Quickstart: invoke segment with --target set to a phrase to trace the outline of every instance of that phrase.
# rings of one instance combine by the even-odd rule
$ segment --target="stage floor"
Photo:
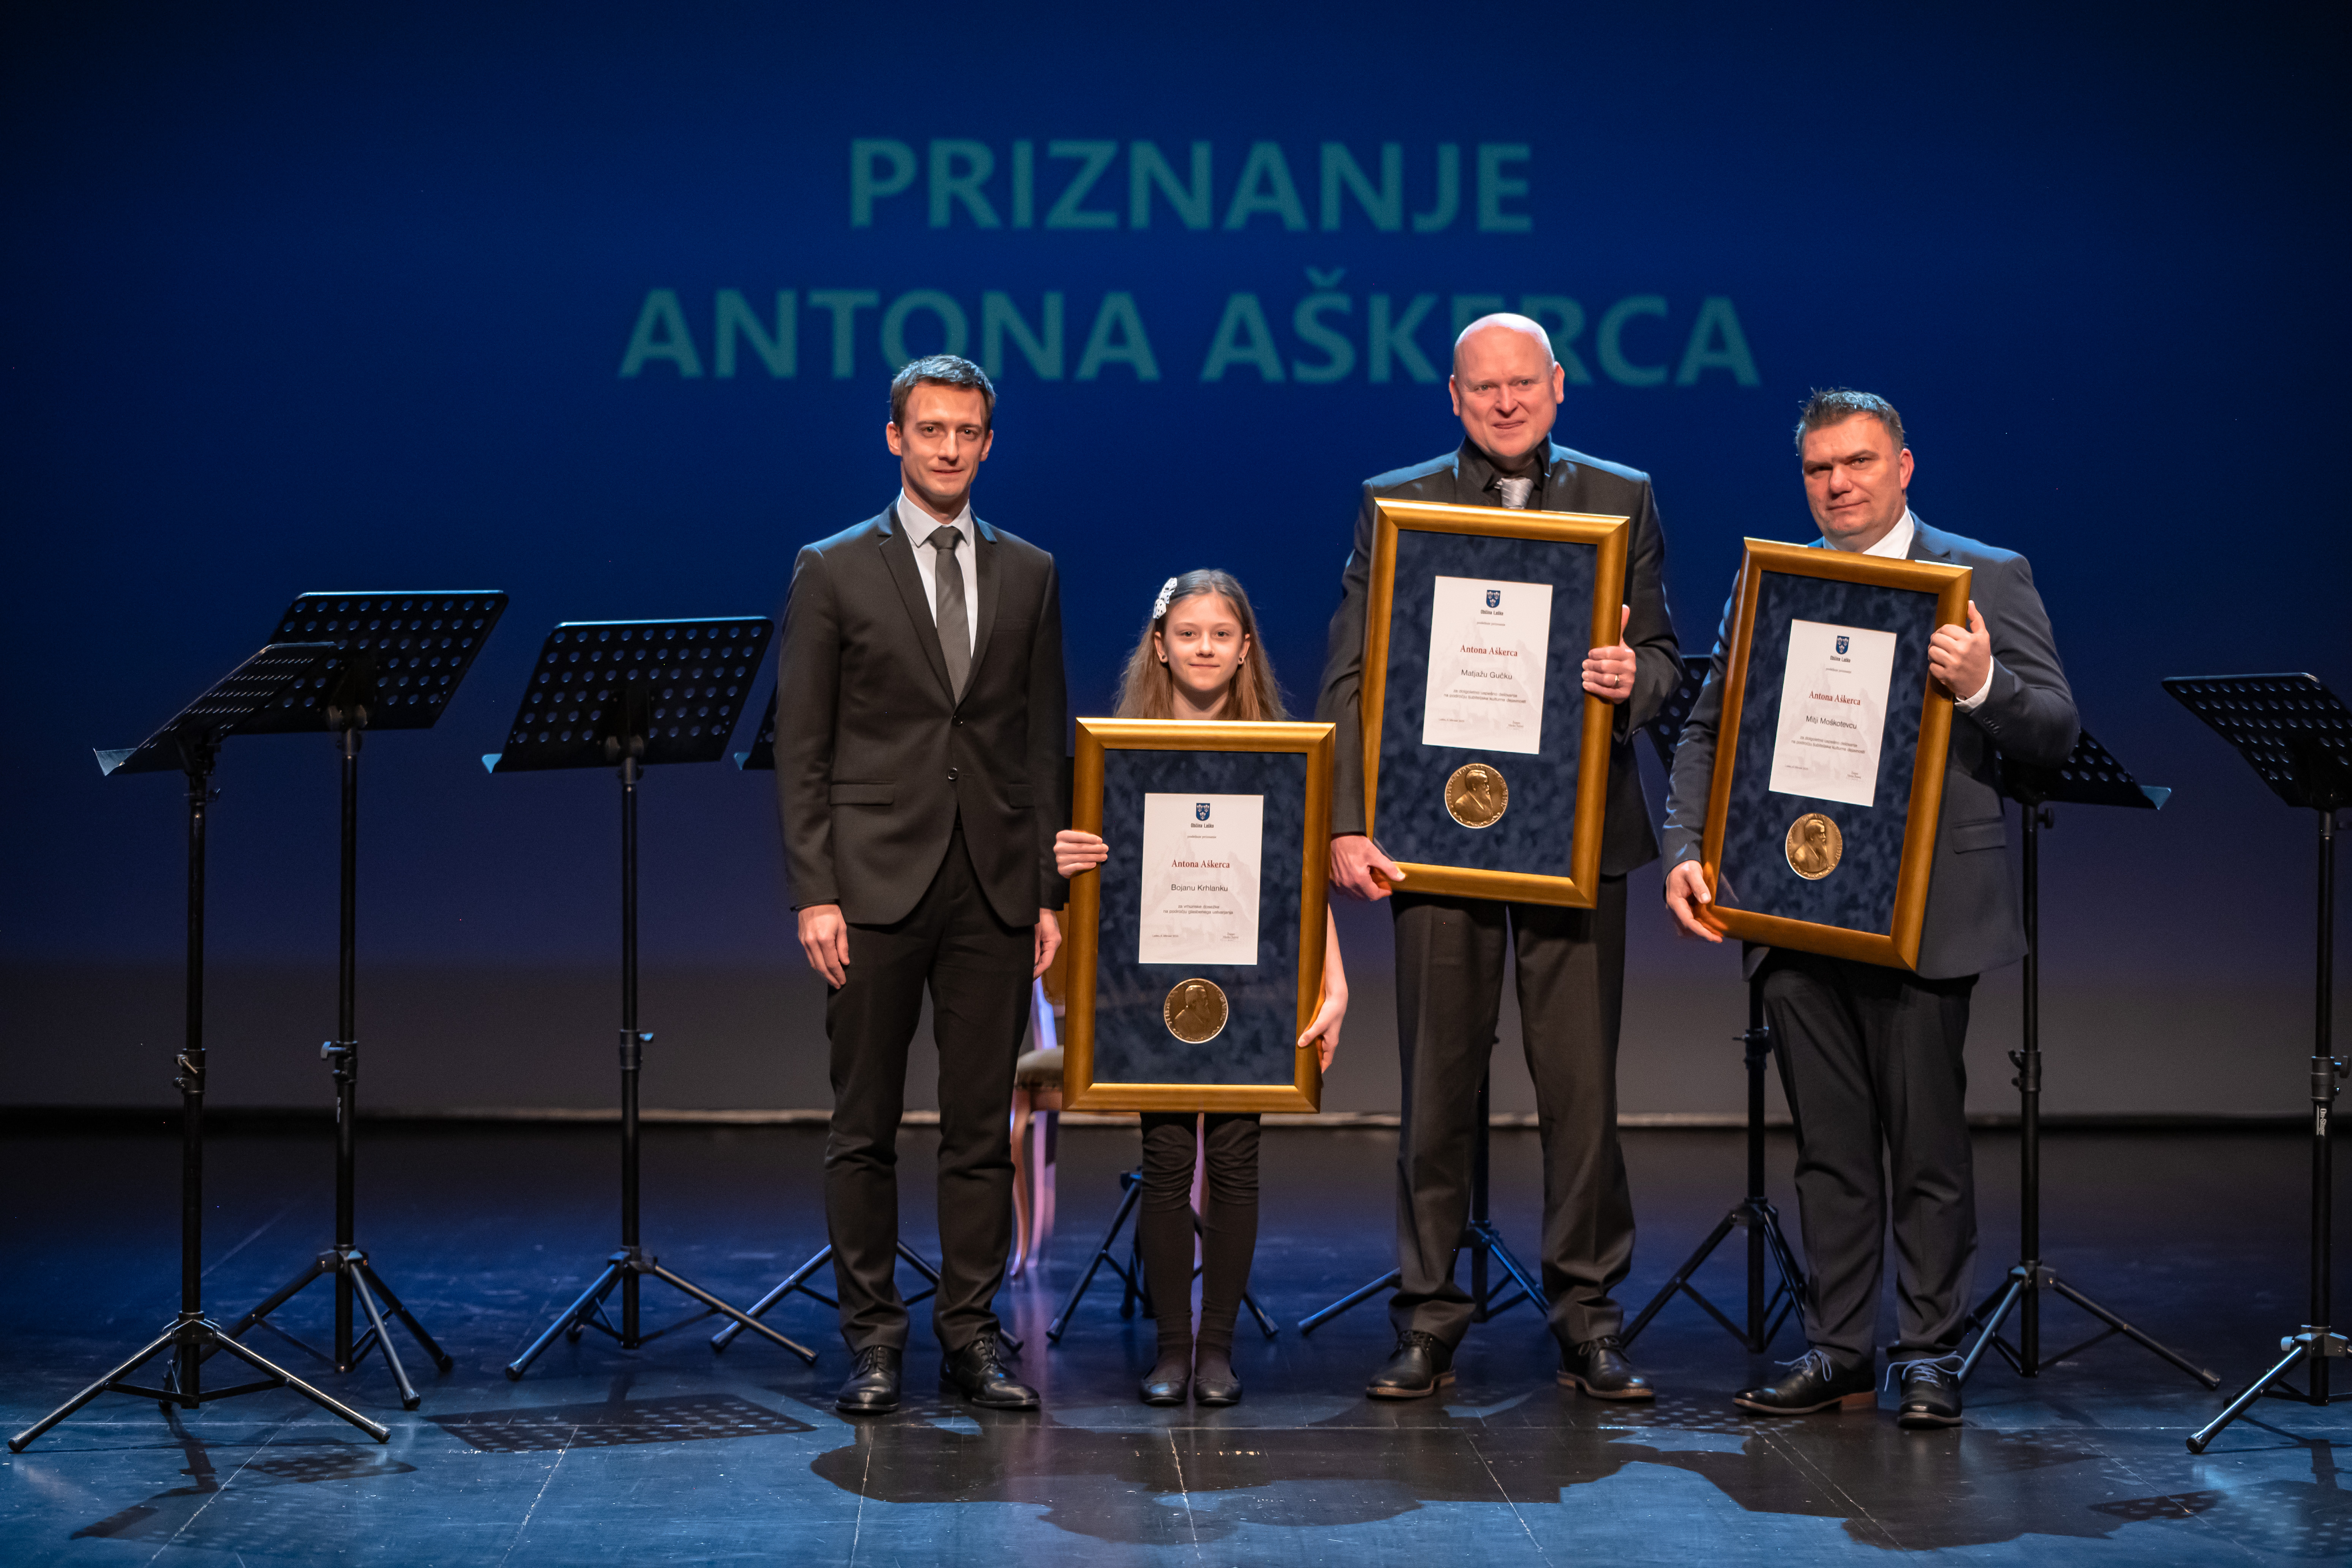
[[[1906,1435],[1886,1409],[1768,1422],[1736,1413],[1727,1394],[1766,1370],[1687,1300],[1668,1307],[1635,1347],[1663,1394],[1653,1407],[1604,1405],[1555,1387],[1549,1336],[1526,1305],[1474,1330],[1443,1400],[1376,1405],[1360,1391],[1391,1339],[1377,1300],[1301,1338],[1297,1319],[1390,1266],[1393,1133],[1276,1129],[1265,1136],[1266,1208],[1253,1289],[1282,1326],[1271,1342],[1243,1323],[1244,1405],[1225,1411],[1149,1411],[1133,1400],[1152,1335],[1098,1282],[1057,1349],[1043,1331],[1108,1218],[1136,1137],[1119,1127],[1067,1130],[1048,1278],[1011,1284],[999,1307],[1029,1345],[1015,1365],[1045,1392],[1043,1415],[995,1416],[940,1395],[926,1308],[919,1306],[904,1411],[852,1425],[829,1404],[847,1362],[826,1310],[795,1296],[771,1321],[822,1354],[814,1369],[749,1338],[715,1358],[706,1320],[629,1353],[598,1336],[553,1347],[520,1384],[501,1365],[585,1285],[616,1239],[614,1131],[363,1128],[360,1241],[457,1364],[439,1378],[399,1340],[425,1398],[404,1414],[380,1362],[339,1377],[299,1344],[264,1330],[251,1342],[393,1427],[382,1447],[285,1391],[231,1400],[188,1417],[110,1394],[0,1466],[0,1558],[14,1563],[587,1563],[595,1562],[1506,1563],[1878,1561],[1897,1551],[1981,1563],[2292,1563],[2352,1557],[2352,1497],[2338,1475],[2352,1413],[2271,1401],[2197,1458],[2181,1443],[2221,1402],[2139,1349],[2114,1339],[2032,1382],[1994,1363],[1977,1374],[1964,1429]],[[2292,1133],[2071,1133],[2045,1142],[2047,1249],[2063,1277],[2234,1384],[2259,1370],[2304,1314],[2307,1144]],[[0,1417],[16,1432],[161,1329],[177,1304],[174,1136],[12,1136],[0,1148],[12,1277],[0,1303]],[[823,1242],[817,1131],[652,1129],[646,1139],[646,1239],[667,1266],[744,1303]],[[218,1136],[210,1160],[207,1309],[226,1321],[271,1289],[330,1239],[330,1156],[323,1134]],[[1637,1131],[1625,1139],[1643,1235],[1626,1302],[1643,1302],[1738,1196],[1743,1164],[1737,1133]],[[2015,1255],[2015,1140],[1993,1133],[1978,1141],[1985,1289]],[[1538,1150],[1531,1131],[1496,1134],[1496,1217],[1523,1257],[1534,1256]],[[932,1255],[930,1132],[909,1130],[901,1163],[908,1239]],[[317,1285],[279,1321],[313,1345],[325,1336],[330,1296]],[[1745,1258],[1735,1241],[1701,1279],[1719,1302],[1738,1302]],[[2084,1338],[2085,1319],[2053,1299],[2044,1317],[2051,1349]],[[1787,1140],[1773,1140],[1774,1193],[1793,1229]],[[684,1298],[648,1284],[649,1321],[674,1322]]]

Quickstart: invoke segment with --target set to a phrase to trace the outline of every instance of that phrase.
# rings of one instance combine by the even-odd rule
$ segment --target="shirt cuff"
[[[1989,668],[1987,677],[1981,686],[1970,696],[1955,700],[1955,706],[1960,712],[1972,713],[1987,700],[1993,682],[1994,673],[1998,667],[1996,663]]]

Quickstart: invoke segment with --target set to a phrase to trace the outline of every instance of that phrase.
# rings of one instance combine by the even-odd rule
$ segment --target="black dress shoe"
[[[900,1402],[902,1352],[876,1344],[857,1352],[850,1376],[836,1394],[836,1409],[845,1414],[885,1414],[898,1410]]]
[[[1957,1355],[1900,1363],[1893,1371],[1898,1374],[1901,1393],[1897,1414],[1897,1426],[1908,1429],[1928,1429],[1958,1426],[1962,1423],[1962,1400],[1958,1376],[1960,1360]]]
[[[1243,1384],[1232,1368],[1229,1358],[1213,1351],[1201,1352],[1193,1373],[1192,1393],[1195,1405],[1205,1407],[1229,1406],[1241,1402]]]
[[[1654,1398],[1654,1389],[1625,1356],[1620,1338],[1612,1333],[1564,1349],[1558,1382],[1596,1398],[1618,1401],[1647,1401]]]
[[[1454,1380],[1451,1348],[1435,1336],[1424,1331],[1408,1330],[1401,1334],[1393,1355],[1376,1372],[1366,1389],[1370,1397],[1401,1399],[1426,1397]]]
[[[1032,1410],[1039,1408],[1039,1396],[1034,1389],[1011,1377],[1002,1365],[996,1336],[987,1331],[959,1351],[947,1353],[942,1362],[942,1385],[961,1394],[967,1402],[991,1409]]]
[[[1876,1401],[1876,1384],[1870,1365],[1853,1369],[1839,1369],[1825,1352],[1814,1348],[1789,1364],[1791,1372],[1776,1383],[1736,1394],[1734,1404],[1742,1408],[1767,1415],[1802,1415],[1831,1408],[1874,1408]]]
[[[1191,1385],[1190,1351],[1181,1355],[1169,1354],[1160,1359],[1139,1384],[1139,1398],[1144,1405],[1154,1406],[1180,1405],[1185,1403]]]

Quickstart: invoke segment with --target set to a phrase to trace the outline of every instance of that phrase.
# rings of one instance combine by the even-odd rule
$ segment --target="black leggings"
[[[1199,1343],[1229,1353],[1237,1315],[1250,1271],[1257,1227],[1259,1118],[1255,1113],[1208,1113],[1205,1118],[1205,1185],[1201,1236],[1202,1293]],[[1194,1167],[1196,1112],[1142,1112],[1143,1180],[1139,1232],[1148,1295],[1157,1323],[1161,1353],[1192,1345],[1192,1280],[1194,1234],[1190,1196]]]

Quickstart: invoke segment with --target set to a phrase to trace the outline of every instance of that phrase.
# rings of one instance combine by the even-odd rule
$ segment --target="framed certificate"
[[[1965,625],[1972,579],[1969,568],[1748,540],[1738,583],[1701,862],[1715,900],[1701,915],[1727,936],[1896,967],[1916,966],[1940,806],[1954,704],[1928,674],[1928,639],[1940,625]]]
[[[1073,774],[1073,826],[1106,839],[1109,857],[1098,872],[1072,879],[1068,913],[1069,984],[1065,1031],[1064,1104],[1080,1110],[1317,1110],[1321,1079],[1317,1053],[1295,1044],[1319,1007],[1326,942],[1326,896],[1333,726],[1328,724],[1079,720]]]
[[[1600,627],[1616,641],[1630,525],[1626,518],[1378,500],[1360,701],[1367,831],[1407,873],[1411,890],[1580,907],[1595,904],[1614,708],[1581,690],[1581,666]]]

